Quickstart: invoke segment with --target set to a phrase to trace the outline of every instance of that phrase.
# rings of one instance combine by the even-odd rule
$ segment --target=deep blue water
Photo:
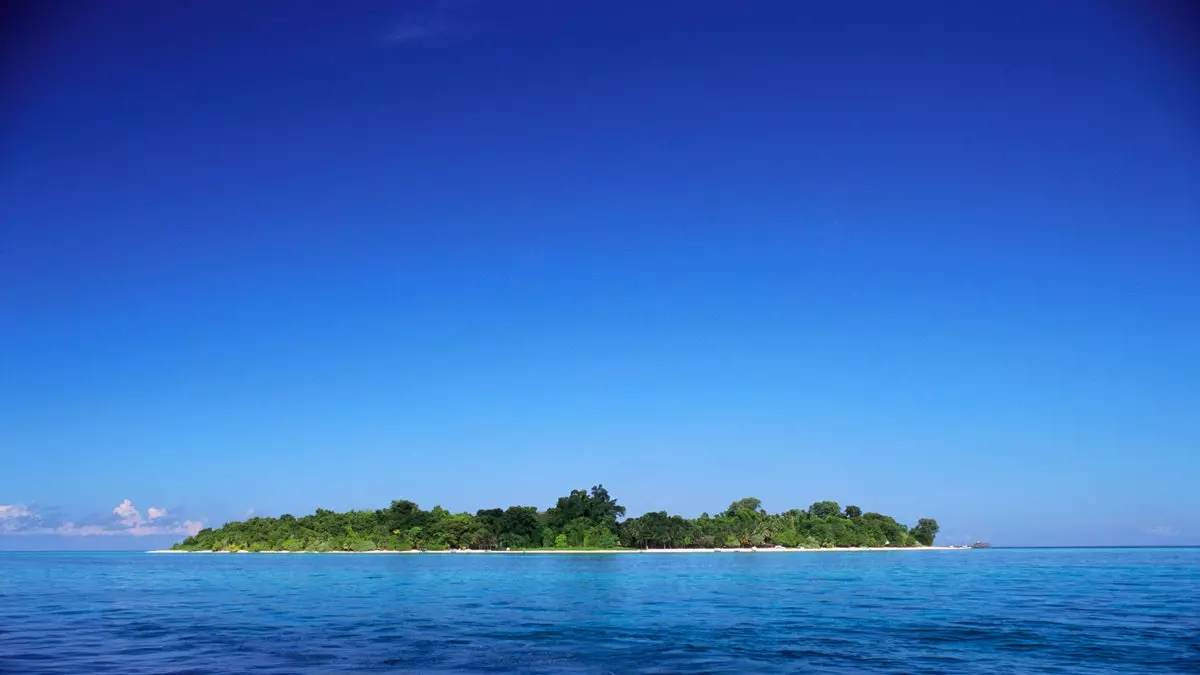
[[[1200,549],[992,550],[983,551],[856,553],[627,555],[154,555],[134,553],[0,553],[0,673],[367,673],[424,671],[625,672],[1162,673],[1200,672]]]

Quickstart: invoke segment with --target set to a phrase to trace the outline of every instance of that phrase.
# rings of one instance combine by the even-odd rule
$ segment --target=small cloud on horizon
[[[0,505],[0,520],[5,520],[29,517],[33,514],[27,507],[20,505]]]
[[[1181,533],[1179,529],[1172,526],[1163,525],[1149,526],[1144,530],[1147,535],[1159,537],[1175,537],[1180,536]]]
[[[203,523],[197,520],[170,518],[166,508],[150,507],[147,512],[149,518],[143,519],[142,514],[128,498],[112,508],[110,516],[100,517],[93,522],[78,522],[56,518],[31,506],[16,504],[0,505],[0,534],[9,535],[109,536],[194,535],[204,527]]]

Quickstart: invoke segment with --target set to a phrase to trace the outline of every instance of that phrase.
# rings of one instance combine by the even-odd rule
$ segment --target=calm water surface
[[[514,555],[154,555],[130,553],[0,553],[0,673],[369,673],[428,671],[612,672],[1015,673],[1200,673],[1200,549],[1092,549],[866,553],[522,556]]]

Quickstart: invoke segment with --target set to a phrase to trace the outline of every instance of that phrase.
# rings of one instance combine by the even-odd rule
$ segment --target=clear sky
[[[633,515],[660,508],[690,516],[754,495],[772,512],[830,498],[913,521],[936,516],[947,544],[983,539],[999,544],[1200,544],[1200,57],[1196,9],[1185,2],[533,2],[173,2],[37,3],[1,22],[0,177],[0,548],[158,546],[192,527],[258,514],[379,507],[398,497],[461,511],[522,503],[545,507],[570,489],[603,482]]]

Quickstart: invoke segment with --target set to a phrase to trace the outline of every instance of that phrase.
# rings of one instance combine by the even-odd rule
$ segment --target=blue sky
[[[946,543],[985,539],[1001,544],[1200,544],[1200,134],[1195,12],[1182,3],[515,2],[122,2],[39,8],[9,24],[0,125],[0,548],[151,546],[174,540],[191,527],[260,514],[382,506],[397,497],[460,511],[515,503],[547,506],[571,488],[603,482],[634,514],[659,508],[694,516],[752,494],[776,511],[830,498],[911,521],[936,516]]]

